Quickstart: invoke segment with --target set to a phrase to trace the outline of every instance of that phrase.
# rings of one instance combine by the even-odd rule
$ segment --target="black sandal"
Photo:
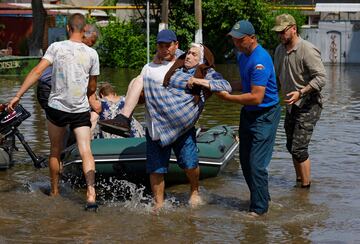
[[[308,183],[310,184],[305,185],[301,185],[301,188],[304,188],[309,189],[311,185],[311,182]]]
[[[92,211],[97,212],[99,207],[97,203],[95,202],[93,203],[86,203],[85,208],[84,207],[85,211]]]

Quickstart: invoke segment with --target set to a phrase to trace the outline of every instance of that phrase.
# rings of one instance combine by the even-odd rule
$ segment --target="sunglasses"
[[[289,25],[291,26],[287,26],[283,31],[276,32],[279,34],[284,34],[290,29],[294,26],[293,25]]]

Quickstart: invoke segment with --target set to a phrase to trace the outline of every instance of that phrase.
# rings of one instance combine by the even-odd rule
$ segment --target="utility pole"
[[[162,0],[161,17],[161,23],[159,25],[159,31],[163,30],[164,29],[168,29],[168,20],[169,4],[169,0]]]
[[[197,28],[195,32],[195,43],[203,43],[202,28],[202,1],[200,0],[195,0],[194,5],[195,3],[195,20],[197,24]]]
[[[147,63],[151,62],[150,61],[150,0],[147,0],[146,11],[146,18],[147,40]]]
[[[33,20],[33,24],[32,22],[33,30],[30,39],[28,43],[29,47],[29,55],[32,56],[42,56],[42,47],[44,31],[45,23],[47,14],[43,6],[42,0],[33,0],[31,1]]]

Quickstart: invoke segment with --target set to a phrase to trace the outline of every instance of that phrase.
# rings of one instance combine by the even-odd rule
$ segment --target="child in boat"
[[[91,112],[92,129],[94,137],[103,138],[122,138],[120,136],[113,134],[100,130],[96,133],[97,128],[96,124],[97,120],[113,119],[117,115],[121,113],[123,108],[125,104],[125,96],[121,96],[117,95],[113,86],[109,82],[104,82],[100,87],[98,92],[99,96],[95,103],[93,108],[95,112]],[[145,135],[144,128],[136,119],[132,117],[131,124],[131,129],[128,135],[130,137],[144,137]]]

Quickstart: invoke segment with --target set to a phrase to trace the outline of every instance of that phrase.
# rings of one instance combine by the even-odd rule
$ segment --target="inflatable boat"
[[[107,178],[111,177],[124,178],[131,181],[142,182],[147,182],[148,178],[146,171],[146,138],[117,138],[115,139],[94,139],[91,144],[92,151],[96,165],[96,177]],[[197,130],[197,142],[200,170],[200,178],[202,179],[217,176],[233,157],[238,147],[238,140],[236,131],[233,127],[225,125],[220,125],[211,128],[203,132]],[[69,180],[74,180],[83,178],[82,169],[82,161],[76,146],[74,145],[65,150],[62,155],[63,170],[62,173],[63,178]],[[176,163],[176,157],[172,154],[169,164],[169,172],[165,176],[166,183],[182,183],[187,182],[186,176]]]

